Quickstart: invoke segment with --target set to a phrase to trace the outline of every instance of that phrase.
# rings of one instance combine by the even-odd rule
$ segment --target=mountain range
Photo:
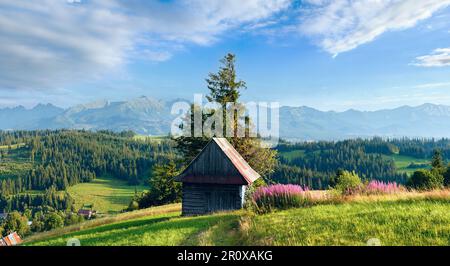
[[[387,109],[375,111],[360,111],[351,109],[343,112],[327,111],[322,111],[305,106],[295,107],[284,106],[280,108],[280,136],[287,139],[304,140],[334,140],[361,137],[379,136],[384,137],[422,137],[431,138],[450,137],[450,106],[430,104],[424,104],[416,107],[404,106],[393,109]],[[161,135],[168,134],[172,122],[175,117],[169,113],[173,103],[177,101],[163,101],[143,96],[138,98],[126,101],[101,101],[77,105],[66,109],[57,107],[51,104],[39,104],[31,109],[27,109],[22,106],[0,109],[0,130],[11,130],[58,129],[62,128],[99,130],[103,129],[115,131],[132,130],[138,134],[151,135]]]

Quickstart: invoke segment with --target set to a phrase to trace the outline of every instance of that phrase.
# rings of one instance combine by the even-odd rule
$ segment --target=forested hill
[[[135,140],[133,132],[114,133],[106,131],[95,132],[58,130],[56,131],[24,131],[4,132],[0,133],[0,195],[7,196],[30,190],[44,190],[53,187],[60,191],[81,182],[88,182],[99,176],[109,176],[127,181],[130,184],[139,184],[149,177],[149,173],[152,166],[159,161],[163,161],[174,154],[172,144],[168,141],[149,141]]]
[[[379,138],[371,139],[358,139],[333,142],[329,141],[290,143],[292,142],[281,142],[277,149],[279,153],[279,165],[271,178],[276,182],[302,184],[314,189],[327,189],[330,180],[335,174],[338,169],[354,171],[365,180],[394,181],[398,183],[406,183],[409,174],[416,170],[430,167],[429,162],[435,150],[440,150],[445,160],[450,159],[450,139],[444,139],[437,140],[431,139],[398,139],[386,140]]]

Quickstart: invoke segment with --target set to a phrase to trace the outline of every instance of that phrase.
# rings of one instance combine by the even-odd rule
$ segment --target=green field
[[[0,158],[0,179],[14,178],[25,175],[27,172],[33,168],[33,163],[30,162],[30,156],[29,151],[22,142],[21,144],[5,145],[0,146],[0,151],[4,154]]]
[[[370,238],[378,238],[382,245],[450,245],[450,199],[433,200],[417,199],[415,200],[383,201],[356,202],[324,205],[281,211],[264,215],[251,215],[243,211],[193,217],[179,217],[179,212],[160,213],[155,215],[126,220],[65,234],[55,236],[27,243],[29,245],[65,245],[67,239],[74,237],[79,239],[83,245],[224,245],[365,245]]]
[[[139,135],[135,135],[133,138],[134,140],[139,141],[147,141],[157,143],[161,143],[161,142],[169,140],[168,136],[163,135],[161,136],[157,136]]]
[[[32,169],[33,165],[32,163],[28,162],[0,162],[0,179],[15,178],[19,176],[24,176],[28,171]]]
[[[75,200],[75,205],[78,209],[84,204],[94,204],[94,208],[97,212],[109,214],[120,212],[128,206],[135,192],[135,186],[129,186],[126,182],[121,180],[103,177],[99,177],[91,182],[78,184],[67,189],[69,193]],[[140,192],[148,188],[144,186],[136,186],[137,191]]]
[[[0,150],[6,150],[10,148],[13,150],[14,149],[20,148],[25,146],[25,143],[17,143],[19,144],[4,145],[0,145]]]
[[[292,150],[294,151],[281,152],[280,155],[285,158],[289,160],[291,160],[299,157],[303,157],[305,155],[305,151],[303,150]]]
[[[384,157],[389,159],[393,159],[397,169],[399,172],[411,174],[415,171],[416,171],[421,168],[409,168],[407,167],[413,163],[418,164],[429,164],[431,160],[427,159],[419,159],[412,157],[408,156],[396,155],[392,155],[390,156],[384,156]]]

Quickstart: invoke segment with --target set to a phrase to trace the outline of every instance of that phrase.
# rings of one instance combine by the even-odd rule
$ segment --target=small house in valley
[[[225,138],[213,138],[203,149],[200,153],[175,180],[182,182],[182,215],[200,215],[222,210],[233,210],[242,208],[245,200],[245,193],[247,186],[251,184],[261,176],[247,164],[243,158]]]
[[[85,217],[86,219],[90,219],[96,215],[97,214],[95,210],[93,210],[93,204],[84,204],[80,210],[78,211],[78,215]]]
[[[19,235],[15,232],[12,233],[2,238],[0,238],[0,246],[14,246],[22,243],[22,240]]]

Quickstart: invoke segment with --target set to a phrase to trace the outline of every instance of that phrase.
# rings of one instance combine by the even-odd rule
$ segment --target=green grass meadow
[[[280,155],[288,160],[291,160],[299,157],[303,157],[305,155],[305,151],[303,150],[295,150],[291,151],[281,152]]]
[[[366,245],[369,239],[376,238],[380,240],[382,245],[392,246],[437,245],[450,245],[450,200],[413,199],[409,200],[354,202],[319,205],[313,207],[292,209],[261,215],[256,215],[241,211],[203,216],[189,217],[181,217],[179,212],[164,213],[126,220],[26,243],[28,245],[64,245],[69,238],[75,237],[81,240],[82,245],[95,246],[125,245],[130,246],[145,246],[162,245],[166,246],[185,245],[230,245],[234,246],[251,245],[284,245],[315,246]]]
[[[30,153],[23,142],[19,144],[5,145],[0,146],[0,151],[5,154],[0,158],[0,179],[16,178],[24,175],[33,168],[33,164],[30,160]]]
[[[393,159],[397,170],[398,171],[403,173],[412,174],[416,171],[424,168],[409,168],[407,167],[413,163],[418,164],[427,164],[427,166],[430,162],[430,159],[420,159],[408,156],[398,155],[394,155],[390,156],[384,156],[389,159]]]
[[[367,241],[372,238],[380,239],[382,245],[391,246],[436,245],[450,246],[450,202],[420,200],[413,201],[349,203],[334,205],[322,205],[309,208],[293,209],[265,215],[257,216],[253,219],[247,233],[248,237],[245,244],[270,245],[333,246],[352,246],[367,245]]]
[[[130,186],[124,181],[107,177],[99,177],[88,183],[81,183],[68,188],[67,190],[74,199],[76,208],[80,208],[85,204],[93,204],[96,211],[100,213],[111,214],[119,212],[127,207],[135,193],[135,187],[139,193],[140,192],[148,188],[145,186]]]
[[[17,143],[19,144],[4,145],[0,145],[0,150],[3,150],[1,149],[6,150],[10,149],[12,150],[20,148],[25,147],[25,143]]]
[[[18,176],[22,176],[24,175],[33,168],[33,164],[29,162],[0,162],[0,179],[17,178]]]
[[[191,245],[199,245],[202,234],[210,228],[219,223],[235,221],[237,218],[237,214],[219,214],[207,216],[189,217],[180,217],[180,212],[174,212],[149,216],[105,225],[63,235],[45,240],[30,243],[30,245],[58,246],[62,246],[66,245],[67,240],[74,237],[80,240],[81,244],[87,246],[168,246]]]

